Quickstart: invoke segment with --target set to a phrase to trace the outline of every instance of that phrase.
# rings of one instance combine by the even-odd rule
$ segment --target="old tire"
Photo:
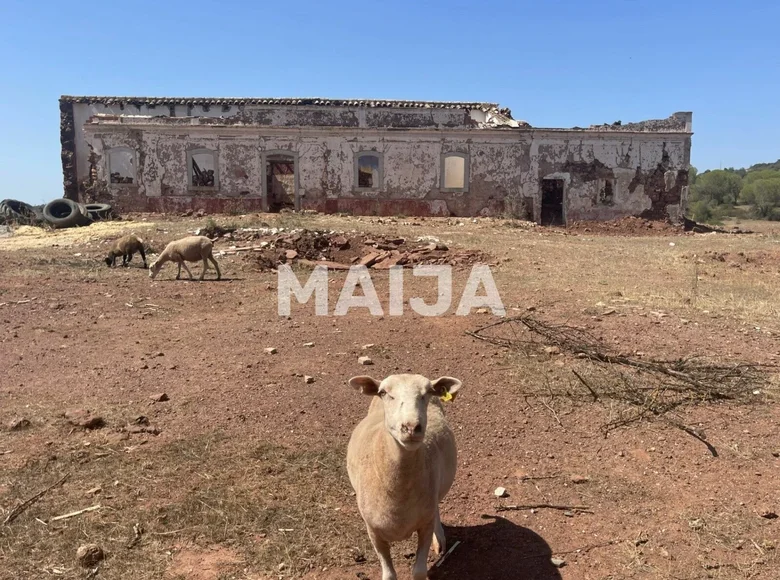
[[[90,218],[96,220],[110,219],[112,211],[112,207],[110,204],[94,203],[92,204],[86,204],[86,209]]]
[[[11,199],[7,199],[0,201],[0,214],[10,217],[21,216],[28,216],[32,214],[32,206],[24,202]]]
[[[92,221],[87,214],[86,207],[71,200],[63,198],[59,198],[51,201],[44,206],[43,211],[43,216],[50,224],[56,228],[65,228],[84,225],[89,225]]]

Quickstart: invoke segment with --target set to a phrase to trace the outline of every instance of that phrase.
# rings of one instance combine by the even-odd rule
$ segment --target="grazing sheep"
[[[112,245],[107,256],[104,261],[110,267],[114,266],[117,257],[122,256],[122,266],[127,267],[132,259],[134,253],[139,252],[143,260],[143,267],[147,268],[145,253],[142,239],[134,235],[127,235],[115,241]]]
[[[192,281],[193,277],[185,261],[194,262],[202,260],[203,266],[199,279],[201,282],[208,267],[208,261],[212,262],[217,273],[217,280],[221,280],[221,273],[218,265],[212,254],[213,245],[211,240],[204,236],[190,236],[170,242],[158,257],[149,265],[149,275],[153,280],[164,263],[171,261],[178,263],[178,270],[176,280],[180,279],[182,265]]]
[[[355,492],[359,511],[367,527],[369,537],[379,558],[382,570],[382,580],[396,580],[389,544],[407,539],[416,531],[417,537],[417,552],[412,574],[414,580],[424,580],[427,576],[427,557],[432,543],[436,554],[442,554],[447,547],[439,511],[439,504],[448,492],[455,478],[457,453],[454,436],[446,421],[440,397],[450,399],[462,386],[461,380],[445,376],[432,381],[420,375],[400,374],[388,376],[380,382],[366,375],[350,378],[349,385],[364,394],[375,395],[367,414],[355,428],[349,441],[347,453],[347,471]]]

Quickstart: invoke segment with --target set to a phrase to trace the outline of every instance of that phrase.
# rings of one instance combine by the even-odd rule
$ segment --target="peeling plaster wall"
[[[376,109],[361,107],[306,107],[215,105],[160,105],[116,103],[112,104],[61,102],[61,108],[66,107],[72,116],[72,126],[76,128],[75,151],[77,176],[79,183],[89,176],[89,150],[86,140],[79,134],[87,121],[95,115],[113,115],[188,118],[199,118],[202,122],[216,125],[250,124],[267,127],[336,127],[409,129],[414,128],[466,128],[485,121],[487,114],[480,110],[448,109]]]
[[[541,187],[533,178],[536,174],[540,180],[555,173],[565,174],[567,181],[565,191],[565,216],[568,221],[593,220],[607,220],[633,215],[657,218],[676,217],[680,210],[682,186],[687,186],[687,171],[690,160],[690,140],[674,134],[638,134],[622,135],[618,133],[594,136],[579,136],[575,134],[556,134],[535,137],[531,150],[531,180],[526,191],[530,194]],[[612,204],[599,203],[599,191],[605,179],[615,180]]]
[[[106,152],[110,147],[127,146],[138,152],[136,185],[108,185],[113,202],[122,210],[160,211],[202,207],[210,211],[248,211],[268,208],[264,196],[265,154],[285,152],[296,157],[298,207],[359,214],[450,215],[495,215],[516,211],[521,201],[537,222],[541,216],[541,181],[546,178],[564,178],[564,216],[567,221],[612,219],[629,215],[676,218],[687,191],[687,171],[690,159],[690,133],[536,129],[474,129],[475,116],[460,110],[407,111],[335,108],[320,110],[248,107],[231,118],[96,117],[84,125],[85,148],[92,151],[99,179],[107,180]],[[201,147],[217,152],[219,189],[193,191],[188,181],[187,152]],[[469,169],[468,192],[441,191],[442,155],[451,152],[466,154]],[[382,156],[383,178],[380,190],[359,190],[355,182],[355,157],[361,151],[375,151]],[[613,183],[613,199],[607,204],[598,199],[605,179]],[[218,106],[204,113],[226,114]],[[373,126],[380,123],[394,123],[392,129]],[[418,125],[400,127],[404,122]]]
[[[73,123],[76,128],[77,134],[89,119],[95,115],[101,114],[122,115],[156,116],[171,117],[171,107],[159,105],[155,106],[144,104],[122,104],[118,103],[110,105],[95,103],[67,103],[72,109]],[[174,107],[175,117],[196,116],[210,118],[230,117],[236,115],[239,110],[239,106],[229,106],[224,109],[218,106],[211,107],[178,105]],[[84,138],[76,138],[75,143],[76,171],[79,184],[88,177],[90,165],[88,144]]]

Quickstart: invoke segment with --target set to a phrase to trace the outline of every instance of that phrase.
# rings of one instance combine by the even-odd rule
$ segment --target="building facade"
[[[192,99],[66,96],[60,99],[63,172],[65,197],[110,202],[121,211],[178,211],[203,209],[210,212],[276,211],[287,208],[370,215],[515,216],[546,224],[563,224],[571,221],[612,219],[630,215],[678,219],[687,199],[692,113],[675,113],[667,119],[563,129],[533,127],[493,103],[328,100],[324,99]]]

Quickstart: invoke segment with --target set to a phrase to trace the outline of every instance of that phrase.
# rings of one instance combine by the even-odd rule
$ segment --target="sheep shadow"
[[[517,525],[502,517],[490,516],[493,521],[483,525],[459,527],[444,526],[448,550],[458,541],[462,542],[443,562],[439,568],[432,564],[429,569],[429,579],[434,580],[504,580],[508,578],[519,580],[561,580],[561,573],[551,562],[552,550],[545,540],[530,529]]]

